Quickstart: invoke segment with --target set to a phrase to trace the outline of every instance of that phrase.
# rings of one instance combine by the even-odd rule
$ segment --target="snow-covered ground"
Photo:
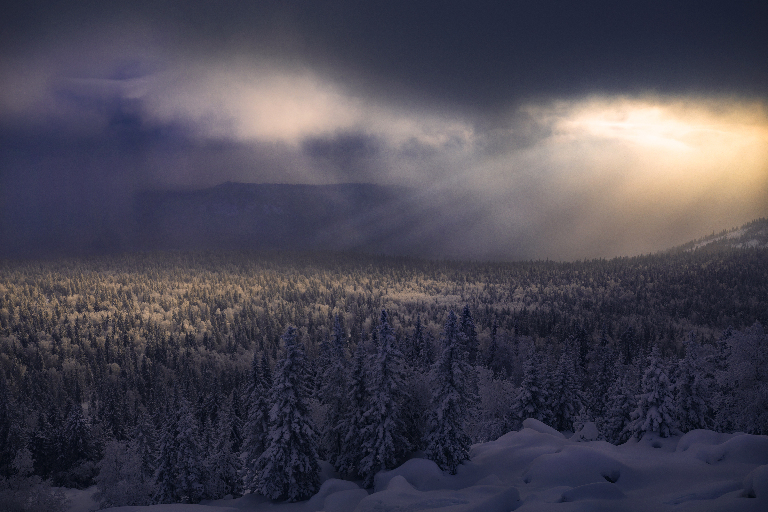
[[[454,477],[443,472],[430,460],[413,458],[395,470],[378,473],[372,494],[360,488],[355,483],[331,478],[325,480],[319,493],[308,501],[296,503],[277,503],[255,495],[194,505],[158,505],[147,507],[124,507],[107,510],[125,512],[226,512],[241,511],[310,512],[323,510],[327,512],[421,511],[480,512],[511,511],[735,511],[768,511],[768,437],[743,434],[722,434],[702,429],[663,439],[652,435],[617,446],[601,441],[578,441],[576,436],[569,438],[536,420],[528,419],[522,430],[508,433],[495,441],[472,446],[470,460],[461,465]]]

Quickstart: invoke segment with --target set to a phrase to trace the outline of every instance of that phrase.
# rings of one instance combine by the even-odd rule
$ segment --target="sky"
[[[470,213],[474,248],[450,256],[571,259],[633,255],[656,251],[768,215],[768,3],[751,1],[533,1],[244,1],[226,0],[79,2],[29,1],[8,8],[0,21],[0,244],[13,245],[22,231],[41,245],[54,230],[88,231],[84,218],[102,215],[104,224],[120,224],[138,190],[205,188],[225,182],[310,184],[369,183],[413,187],[430,198],[462,197],[440,207]]]

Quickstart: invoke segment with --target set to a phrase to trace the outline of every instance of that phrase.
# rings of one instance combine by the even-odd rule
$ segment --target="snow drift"
[[[162,505],[108,509],[123,512],[163,512],[195,510],[202,512],[262,511],[285,512],[308,512],[322,510],[327,512],[420,511],[464,512],[551,511],[756,511],[768,510],[768,436],[718,433],[706,430],[695,430],[684,435],[663,438],[650,434],[619,446],[602,441],[585,441],[582,436],[569,438],[538,421],[529,419],[522,430],[510,432],[495,441],[472,445],[470,460],[459,466],[456,476],[441,471],[435,463],[426,459],[413,458],[391,471],[376,474],[373,492],[366,491],[352,482],[329,478],[324,481],[319,492],[307,501],[295,503],[281,503],[256,495],[247,495],[239,499],[205,502],[199,505]]]

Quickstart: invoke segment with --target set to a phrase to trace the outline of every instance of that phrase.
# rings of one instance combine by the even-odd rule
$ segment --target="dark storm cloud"
[[[768,6],[760,2],[626,2],[604,1],[571,2],[548,0],[532,2],[465,1],[419,2],[396,0],[359,2],[350,0],[318,1],[196,1],[183,2],[132,2],[116,5],[103,2],[31,2],[12,8],[4,23],[6,48],[28,50],[55,43],[62,38],[77,41],[94,32],[146,31],[170,52],[188,51],[216,55],[258,52],[347,73],[349,79],[381,94],[412,94],[417,98],[483,107],[503,105],[516,98],[607,92],[655,91],[664,93],[725,91],[765,95],[768,79],[766,66]]]
[[[116,225],[129,214],[133,193],[149,188],[200,188],[228,181],[294,183],[370,182],[405,185],[426,190],[425,202],[437,204],[429,216],[446,230],[454,223],[473,233],[471,256],[580,257],[634,253],[659,248],[767,214],[764,195],[768,189],[768,113],[768,4],[757,2],[542,2],[291,1],[223,1],[43,2],[34,0],[6,7],[0,26],[0,236],[33,248],[72,238],[98,246],[127,244],[129,227]],[[464,250],[446,236],[446,251],[456,257]]]

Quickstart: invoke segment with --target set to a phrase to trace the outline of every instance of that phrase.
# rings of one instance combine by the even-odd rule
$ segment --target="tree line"
[[[57,485],[83,487],[97,483],[103,505],[195,501],[252,491],[276,498],[302,499],[316,487],[318,460],[330,462],[341,475],[371,485],[377,470],[394,467],[413,451],[421,450],[447,471],[455,471],[473,442],[493,440],[532,416],[560,430],[573,430],[591,420],[605,439],[618,443],[649,430],[664,434],[696,428],[767,433],[765,316],[768,297],[764,249],[713,253],[688,253],[572,263],[532,262],[506,264],[435,261],[360,256],[188,253],[117,256],[88,259],[0,263],[0,471],[5,492],[27,495],[46,479]],[[295,489],[279,483],[296,463],[307,479]],[[312,432],[290,446],[274,441],[291,437],[280,432]]]

